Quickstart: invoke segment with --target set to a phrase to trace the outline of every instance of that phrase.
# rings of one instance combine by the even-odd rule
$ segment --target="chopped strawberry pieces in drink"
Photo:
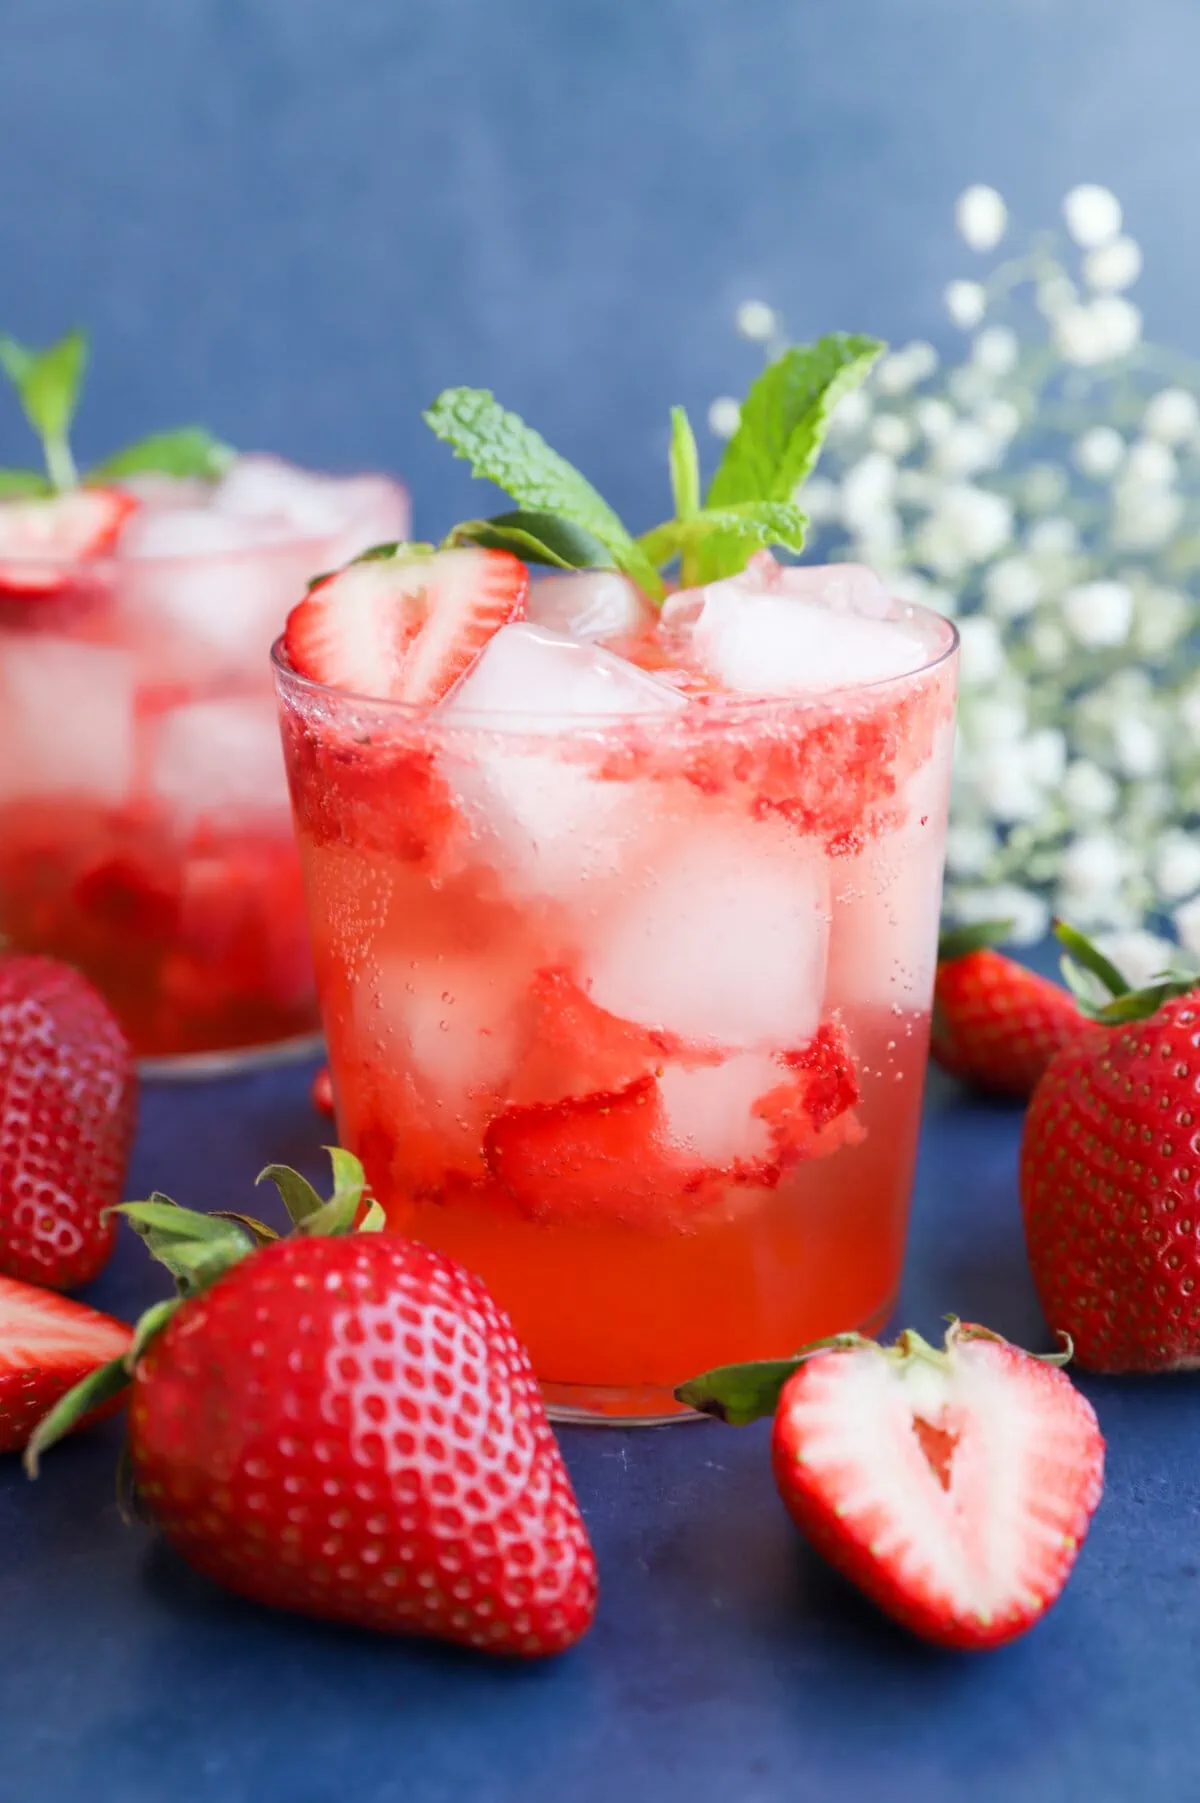
[[[445,696],[500,627],[523,616],[529,575],[519,559],[504,551],[462,548],[431,553],[420,547],[402,546],[393,556],[362,559],[317,582],[288,617],[285,639],[287,658],[298,675],[362,695],[427,707]]]
[[[127,518],[138,504],[133,496],[114,489],[84,488],[46,497],[21,498],[0,502],[0,596],[29,598],[54,595],[71,581],[70,565],[98,557],[112,548]]]
[[[518,1106],[619,1090],[661,1067],[664,1059],[679,1049],[679,1043],[666,1033],[650,1031],[613,1015],[594,1004],[563,968],[539,970],[531,986],[532,1015],[528,1051],[512,1079],[509,1095]]]

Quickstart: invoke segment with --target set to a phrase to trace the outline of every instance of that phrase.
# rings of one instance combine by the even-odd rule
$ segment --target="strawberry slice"
[[[716,1370],[679,1387],[678,1399],[737,1425],[774,1410],[773,1461],[777,1487],[793,1519],[821,1554],[888,1614],[926,1640],[951,1648],[982,1649],[1010,1641],[1033,1625],[1059,1597],[1088,1530],[1103,1489],[1104,1445],[1093,1409],[1062,1371],[980,1327],[954,1322],[938,1351],[910,1330],[888,1348],[850,1333],[786,1361]]]
[[[32,597],[54,594],[66,584],[72,564],[95,558],[112,548],[127,517],[139,505],[134,497],[118,489],[82,488],[47,497],[21,498],[0,502],[0,595]]]
[[[318,581],[288,617],[284,648],[295,672],[327,685],[372,697],[428,706],[441,699],[470,666],[497,628],[523,616],[528,584],[527,568],[509,552],[466,547],[434,552],[428,548],[405,545],[389,556],[362,559]]]
[[[23,1282],[0,1276],[0,1453],[23,1448],[36,1425],[67,1390],[102,1364],[122,1355],[131,1343],[133,1333],[127,1325],[80,1303]]]

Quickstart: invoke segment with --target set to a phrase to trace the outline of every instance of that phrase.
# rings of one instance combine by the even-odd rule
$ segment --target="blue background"
[[[975,263],[953,236],[952,200],[969,180],[999,185],[1026,228],[1051,221],[1066,187],[1085,179],[1114,185],[1147,252],[1148,273],[1137,293],[1156,337],[1199,350],[1200,241],[1195,231],[1200,13],[1196,0],[653,0],[0,0],[0,322],[42,340],[80,319],[94,328],[97,358],[78,439],[92,455],[149,428],[198,417],[242,446],[271,447],[312,464],[391,466],[409,475],[427,534],[478,506],[466,475],[420,426],[418,408],[450,381],[492,386],[579,463],[637,526],[663,512],[666,407],[681,400],[700,418],[714,394],[741,390],[758,362],[729,326],[736,302],[754,295],[781,307],[797,337],[836,327],[937,336],[941,287]],[[0,460],[28,457],[16,415],[0,407]]]

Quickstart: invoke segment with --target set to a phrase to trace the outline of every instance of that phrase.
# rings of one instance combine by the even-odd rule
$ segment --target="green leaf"
[[[884,346],[872,337],[834,333],[809,346],[793,346],[768,366],[755,381],[742,405],[739,428],[729,442],[708,492],[707,506],[716,507],[744,501],[789,500],[815,465],[832,410],[845,394],[860,384]]]
[[[713,1369],[679,1386],[674,1393],[677,1400],[696,1410],[713,1416],[732,1425],[745,1425],[765,1415],[773,1415],[784,1385],[803,1361],[799,1355],[791,1358],[753,1362]]]
[[[682,559],[681,579],[685,587],[740,573],[752,553],[759,548],[781,545],[797,551],[803,548],[807,518],[793,502],[748,502],[717,509],[706,507],[689,519],[664,522],[638,540],[648,557],[661,567],[677,555]]]
[[[47,477],[42,472],[17,469],[0,468],[0,498],[23,497],[43,497],[52,493],[52,487]]]
[[[1167,977],[1136,991],[1131,990],[1115,998],[1106,1005],[1087,1009],[1093,1019],[1102,1025],[1118,1025],[1150,1018],[1165,1003],[1200,988],[1200,976],[1192,974]]]
[[[257,1185],[268,1179],[276,1186],[293,1226],[299,1226],[324,1206],[323,1199],[309,1181],[293,1168],[279,1164],[271,1164],[264,1168],[255,1180]]]
[[[123,1357],[110,1361],[85,1377],[63,1396],[37,1426],[25,1449],[24,1464],[27,1475],[32,1479],[37,1477],[41,1455],[66,1435],[87,1415],[121,1393],[131,1382]]]
[[[234,1223],[246,1231],[258,1246],[276,1242],[280,1236],[275,1229],[253,1217],[238,1211],[228,1210],[213,1210],[212,1218]]]
[[[163,1300],[153,1305],[143,1313],[136,1324],[132,1343],[124,1358],[125,1370],[132,1376],[139,1360],[151,1340],[160,1333],[181,1305],[181,1297],[175,1297]]]
[[[607,547],[589,533],[560,516],[547,513],[518,510],[486,519],[463,522],[453,528],[444,542],[447,547],[467,543],[491,549],[509,550],[525,561],[570,570],[590,568],[615,568],[615,559]]]
[[[1062,960],[1063,975],[1075,992],[1075,985],[1067,974],[1068,965],[1080,966],[1095,977],[1111,999],[1127,994],[1131,987],[1117,968],[1086,936],[1064,921],[1056,919],[1053,932],[1070,956]]]
[[[617,566],[655,600],[664,593],[656,571],[624,527],[619,518],[588,481],[516,415],[500,406],[489,391],[457,387],[444,390],[423,416],[434,433],[470,463],[475,474],[496,484],[525,511],[557,514],[600,541],[608,549]]]
[[[341,1235],[353,1231],[363,1199],[365,1180],[362,1163],[350,1152],[337,1146],[325,1148],[329,1154],[333,1169],[334,1187],[332,1196],[314,1213],[309,1213],[296,1231],[310,1235]]]
[[[0,365],[12,380],[29,423],[42,441],[48,474],[55,489],[73,487],[78,479],[67,439],[77,405],[88,355],[87,338],[80,330],[73,330],[43,351],[33,351],[6,335],[0,335]]]
[[[214,480],[226,471],[235,456],[233,450],[201,426],[188,426],[169,431],[151,434],[109,456],[89,471],[89,480],[112,480],[144,473],[159,473],[180,478],[191,477]]]
[[[357,1228],[360,1233],[380,1232],[385,1230],[387,1223],[385,1212],[377,1200],[372,1198],[369,1202],[366,1210]]]
[[[700,479],[698,454],[695,437],[685,409],[677,405],[671,409],[671,434],[669,450],[669,463],[671,484],[677,520],[688,520],[698,512],[700,507]]]
[[[939,937],[937,957],[940,964],[949,963],[980,950],[1000,947],[1010,939],[1015,923],[1010,919],[994,919],[968,923],[944,930]]]
[[[170,1271],[184,1294],[196,1295],[255,1248],[255,1239],[232,1223],[216,1216],[181,1208],[157,1191],[149,1200],[120,1205],[110,1212],[123,1214],[145,1242],[150,1253]]]

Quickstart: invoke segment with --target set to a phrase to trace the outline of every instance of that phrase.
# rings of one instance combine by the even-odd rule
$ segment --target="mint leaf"
[[[668,521],[644,535],[638,542],[650,560],[661,567],[677,555],[681,557],[681,579],[685,587],[739,573],[755,549],[779,545],[797,551],[803,548],[807,518],[793,502],[745,502],[725,508],[706,507],[688,519]]]
[[[18,497],[43,497],[52,492],[48,478],[38,471],[0,468],[0,499]]]
[[[87,337],[76,329],[43,351],[33,351],[7,335],[0,335],[0,365],[11,379],[30,425],[42,440],[48,476],[56,490],[75,486],[78,480],[68,441],[69,429],[75,413],[88,356]]]
[[[793,347],[768,366],[756,380],[742,405],[739,428],[729,442],[709,490],[706,503],[710,508],[748,501],[788,501],[815,465],[833,408],[844,395],[862,382],[883,347],[879,341],[865,336],[834,333],[809,346]]]
[[[110,480],[145,473],[158,473],[181,478],[194,477],[213,481],[223,474],[233,459],[234,451],[201,426],[188,426],[169,431],[151,434],[116,452],[89,470],[89,480]]]
[[[608,549],[615,564],[649,595],[659,599],[664,591],[656,571],[614,512],[589,482],[516,415],[502,408],[489,391],[457,387],[444,390],[423,415],[431,430],[471,465],[476,476],[494,482],[525,511],[558,515],[598,540]]]
[[[601,541],[559,515],[519,510],[487,519],[463,522],[454,527],[444,542],[448,546],[472,544],[486,548],[509,550],[525,561],[569,570],[616,567],[613,555]]]
[[[669,463],[671,483],[677,519],[686,521],[698,512],[700,505],[700,481],[698,455],[696,442],[686,411],[683,407],[676,406],[671,409],[671,436],[669,450]]]

